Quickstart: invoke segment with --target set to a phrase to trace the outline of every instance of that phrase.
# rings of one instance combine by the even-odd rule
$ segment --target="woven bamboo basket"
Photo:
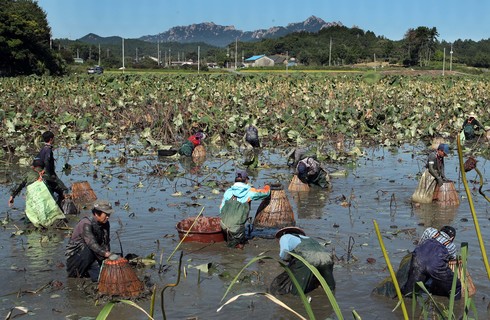
[[[456,259],[451,261],[449,261],[449,266],[452,271],[455,272],[456,266],[457,265],[458,265],[458,279],[460,279],[462,287],[462,292],[465,293],[467,288],[468,292],[468,297],[474,296],[477,290],[476,287],[468,270],[466,270],[466,275],[465,279],[462,279],[462,263],[457,264]]]
[[[271,185],[271,195],[262,201],[257,210],[253,225],[258,228],[281,228],[295,225],[295,219],[292,207],[281,184],[277,185]]]
[[[436,186],[433,197],[433,201],[443,206],[458,206],[460,203],[459,196],[455,188],[454,182],[444,182],[442,186]]]
[[[294,175],[288,187],[288,190],[293,191],[309,191],[310,189],[309,185],[308,184],[303,182],[299,179],[297,175]]]
[[[98,198],[88,182],[86,181],[82,181],[80,182],[74,182],[72,185],[72,189],[71,198],[77,205],[89,203],[94,202]]]
[[[206,151],[203,145],[199,145],[195,147],[192,153],[192,158],[204,158],[206,155]]]
[[[100,294],[130,298],[136,297],[143,293],[144,285],[138,278],[136,274],[130,265],[127,259],[121,258],[115,260],[105,259],[99,277],[98,290]]]

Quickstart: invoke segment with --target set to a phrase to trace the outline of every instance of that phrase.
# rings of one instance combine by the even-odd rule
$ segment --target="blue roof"
[[[249,58],[245,59],[245,61],[254,61],[259,59],[265,56],[265,54],[261,55],[256,55]]]

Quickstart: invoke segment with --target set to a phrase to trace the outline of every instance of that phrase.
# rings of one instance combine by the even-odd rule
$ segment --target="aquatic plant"
[[[265,259],[271,259],[276,261],[288,274],[293,283],[304,306],[305,310],[308,315],[309,319],[315,319],[315,316],[311,308],[310,304],[299,283],[290,269],[283,261],[268,256],[260,255],[251,259],[232,280],[221,301],[222,302],[238,279],[241,273],[251,265],[256,262]],[[332,292],[325,279],[322,277],[317,268],[312,265],[302,257],[290,251],[289,254],[298,259],[308,267],[319,281],[328,298],[328,299],[331,304],[338,319],[343,319],[343,316],[336,300]],[[248,293],[235,296],[231,298],[220,307],[217,311],[218,312],[226,305],[234,301],[241,296],[258,295],[262,295],[268,298],[275,303],[280,306],[291,312],[300,318],[304,319],[298,312],[288,307],[277,298],[272,298],[271,295],[261,292],[256,293]]]

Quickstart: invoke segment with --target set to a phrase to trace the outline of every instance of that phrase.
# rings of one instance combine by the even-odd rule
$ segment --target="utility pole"
[[[236,37],[235,46],[235,70],[237,70],[237,41],[238,37]]]
[[[159,41],[158,39],[157,46],[157,63],[159,67],[160,65],[160,59],[161,61],[160,52]]]
[[[450,57],[450,71],[452,71],[452,61],[453,49],[453,45],[451,42]]]
[[[329,68],[331,65],[331,59],[332,43],[332,38],[330,37],[329,53]]]
[[[198,71],[198,75],[200,71],[200,46],[198,46],[198,57],[197,61],[198,60],[197,62],[198,66],[197,65]]]
[[[288,72],[288,66],[289,62],[288,51],[286,53],[286,72]]]
[[[442,74],[444,77],[445,71],[445,53],[446,51],[444,47],[443,54],[443,67]]]
[[[136,53],[135,60],[136,64],[138,61],[138,48],[136,48]]]
[[[122,38],[122,70],[124,74],[125,67],[125,63],[124,50],[124,38]]]
[[[100,43],[98,46],[98,64],[100,67],[101,63],[101,52]]]

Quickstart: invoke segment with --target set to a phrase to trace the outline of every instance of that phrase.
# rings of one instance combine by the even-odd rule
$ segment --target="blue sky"
[[[371,31],[392,40],[401,40],[408,29],[420,26],[436,27],[439,33],[439,40],[454,41],[458,39],[471,39],[476,41],[490,38],[490,0],[468,0],[464,1],[448,0],[310,0],[296,1],[288,0],[278,1],[248,0],[244,1],[228,0],[94,0],[38,0],[38,4],[47,14],[48,21],[54,38],[78,39],[89,33],[94,33],[100,36],[121,36],[127,38],[138,38],[145,35],[154,35],[166,31],[175,26],[184,26],[196,23],[207,22],[228,26],[233,25],[237,30],[248,31],[286,25],[292,22],[301,22],[313,15],[329,22],[339,22],[348,27],[356,26],[366,31]]]

